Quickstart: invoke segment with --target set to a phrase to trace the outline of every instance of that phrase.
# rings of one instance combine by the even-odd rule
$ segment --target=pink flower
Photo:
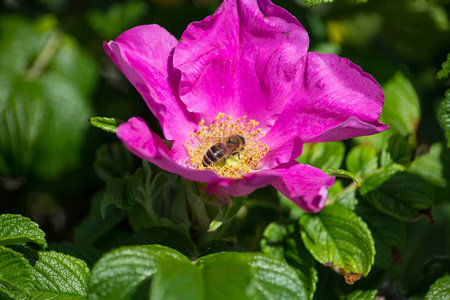
[[[177,173],[189,180],[208,183],[205,191],[223,196],[242,196],[270,184],[303,209],[310,212],[317,212],[324,207],[329,187],[334,184],[334,178],[311,166],[299,164],[294,160],[301,154],[304,143],[336,141],[380,132],[389,128],[378,121],[384,101],[382,89],[373,78],[348,60],[331,54],[307,53],[309,39],[307,33],[295,17],[267,0],[225,0],[213,15],[189,25],[179,41],[159,25],[138,26],[123,33],[116,40],[104,43],[104,50],[140,93],[162,126],[165,139],[174,142],[170,149],[159,136],[152,132],[141,118],[134,117],[118,127],[117,135],[132,153],[170,172]],[[243,136],[245,145],[229,143],[223,140],[232,135]],[[225,151],[217,158],[204,159],[205,155],[216,154],[225,148],[232,152]]]

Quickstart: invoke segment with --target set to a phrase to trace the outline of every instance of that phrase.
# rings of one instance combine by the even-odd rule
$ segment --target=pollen
[[[219,113],[215,118],[214,122],[208,126],[205,125],[205,121],[202,119],[199,124],[199,128],[195,133],[191,133],[186,141],[186,147],[188,154],[191,167],[198,170],[210,169],[222,177],[238,179],[257,169],[260,161],[269,150],[268,146],[260,141],[264,135],[261,128],[257,128],[259,123],[254,120],[247,120],[247,116],[233,120],[231,116],[227,116],[223,113]],[[229,147],[224,146],[230,144],[230,137],[237,136],[244,138],[235,140],[243,141],[241,145],[233,144]]]

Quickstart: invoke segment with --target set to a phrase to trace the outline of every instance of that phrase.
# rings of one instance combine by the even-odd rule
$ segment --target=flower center
[[[267,145],[262,143],[260,140],[264,135],[261,128],[256,128],[259,123],[254,120],[247,120],[247,116],[232,121],[232,116],[227,116],[223,113],[219,113],[211,125],[205,126],[203,118],[200,122],[198,131],[189,135],[190,139],[186,141],[189,161],[193,168],[200,170],[209,169],[215,171],[220,177],[237,178],[241,178],[246,174],[256,169],[261,159],[269,149]]]

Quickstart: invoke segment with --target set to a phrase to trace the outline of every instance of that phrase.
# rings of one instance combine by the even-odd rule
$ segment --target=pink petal
[[[143,97],[151,111],[158,119],[163,129],[166,138],[171,140],[174,139],[184,140],[189,133],[193,132],[197,125],[195,121],[194,115],[187,112],[184,105],[178,97],[178,87],[177,86],[180,75],[173,71],[172,64],[172,57],[174,49],[178,42],[174,37],[163,28],[157,25],[146,25],[133,28],[123,33],[114,41],[104,42],[104,49],[113,61]]]
[[[334,184],[334,177],[330,177],[317,168],[307,165],[299,164],[295,162],[282,165],[275,169],[269,170],[264,170],[248,174],[243,178],[239,180],[235,180],[223,178],[211,183],[207,187],[207,192],[210,193],[214,192],[220,195],[241,196],[247,195],[257,189],[270,184],[305,211],[310,212],[317,212],[321,210],[325,204],[328,193],[328,189]]]
[[[208,125],[218,113],[222,112],[235,118],[247,116],[258,121],[262,130],[272,126],[276,116],[280,113],[293,90],[294,81],[302,64],[301,57],[306,53],[309,41],[306,31],[296,19],[286,11],[267,0],[252,1],[248,0],[225,0],[213,16],[189,25],[175,51],[174,58],[174,67],[181,70],[180,95],[188,110],[198,114],[198,119],[203,118]]]
[[[178,174],[189,180],[204,182],[214,182],[219,178],[217,174],[211,171],[201,171],[193,170],[179,164],[172,159],[169,153],[169,149],[162,139],[158,135],[151,131],[143,120],[138,117],[133,117],[118,127],[117,135],[131,152],[142,159],[146,160],[169,172]]]
[[[305,61],[303,75],[297,84],[298,89],[295,96],[286,106],[273,127],[266,135],[264,140],[271,150],[262,163],[263,168],[271,168],[279,164],[293,160],[300,155],[303,143],[337,141],[359,136],[376,134],[389,128],[378,121],[384,102],[384,95],[382,89],[372,76],[362,71],[360,67],[352,63],[347,59],[331,54],[323,54],[311,52],[304,59]]]

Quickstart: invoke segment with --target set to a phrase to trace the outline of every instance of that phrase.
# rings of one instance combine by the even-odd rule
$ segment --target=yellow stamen
[[[209,169],[215,171],[220,177],[235,178],[241,178],[246,174],[251,172],[257,168],[261,160],[269,149],[267,145],[262,143],[260,140],[264,135],[261,128],[255,129],[259,123],[254,120],[247,120],[247,115],[233,121],[231,116],[227,116],[223,113],[219,113],[215,118],[214,122],[206,127],[203,118],[199,124],[199,128],[196,132],[189,135],[190,140],[186,140],[187,149],[191,166],[198,170]],[[226,159],[224,158],[206,167],[203,164],[203,158],[211,147],[219,142],[231,136],[236,135],[242,136],[245,140],[245,147],[236,154]]]

